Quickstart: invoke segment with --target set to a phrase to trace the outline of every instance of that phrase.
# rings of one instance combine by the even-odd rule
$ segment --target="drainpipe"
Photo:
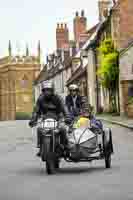
[[[118,83],[118,112],[120,115],[120,64],[119,59],[120,61],[120,56],[118,54],[117,66],[118,64],[119,70]]]
[[[98,69],[97,64],[97,58],[96,51],[97,50],[93,49],[94,55],[94,62],[95,66],[96,78],[96,102],[97,114],[99,111],[99,86],[97,72]]]

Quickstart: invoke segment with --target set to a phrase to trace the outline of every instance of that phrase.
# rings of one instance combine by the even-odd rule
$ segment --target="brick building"
[[[122,115],[125,114],[129,117],[133,117],[133,42],[131,42],[125,49],[121,51],[120,56],[120,69],[121,67],[120,74],[120,81],[121,85],[120,92],[120,99],[121,99],[120,103],[121,113]]]
[[[69,49],[69,30],[67,26],[67,24],[62,24],[64,23],[59,24],[58,22],[56,30],[56,39],[57,51],[61,51],[63,49]]]
[[[56,29],[56,52],[51,55],[48,56],[47,63],[47,72],[48,76],[46,78],[44,74],[44,80],[45,80],[49,79],[54,81],[55,82],[56,90],[57,92],[62,94],[62,96],[68,95],[67,94],[67,89],[66,84],[67,86],[67,81],[71,78],[72,74],[76,69],[72,66],[74,56],[75,56],[81,47],[85,42],[93,30],[89,32],[85,31],[87,30],[87,20],[84,14],[84,11],[81,11],[81,17],[77,11],[76,13],[73,21],[74,39],[73,41],[69,39],[69,30],[66,24],[61,23],[60,25],[58,22]],[[40,78],[36,83],[36,87],[37,89],[37,84],[39,84]]]
[[[26,55],[22,56],[16,55],[18,56],[12,56],[12,50],[10,42],[9,45],[9,56],[0,59],[0,120],[15,120],[18,113],[26,113],[28,114],[32,112],[33,106],[33,82],[36,78],[38,75],[40,71],[40,43],[38,46],[38,55],[36,56],[30,56],[29,54],[28,47],[26,50]]]
[[[120,72],[120,82],[119,86],[120,90],[120,102],[121,108],[120,110],[121,114],[125,114],[124,113],[129,116],[133,116],[133,109],[131,105],[129,110],[128,102],[127,100],[128,96],[128,92],[129,86],[131,82],[131,78],[130,73],[127,73],[132,64],[133,57],[131,53],[132,51],[131,45],[133,40],[133,1],[131,0],[118,0],[115,5],[112,11],[112,24],[113,36],[117,49],[121,52],[120,57],[120,64],[119,68]],[[124,49],[126,49],[127,50],[123,52]],[[125,75],[123,74],[124,72],[125,74]],[[126,80],[125,78],[126,76]]]
[[[79,45],[79,48],[82,44],[83,43],[85,42],[88,36],[86,33],[87,29],[87,18],[85,16],[84,10],[81,11],[81,15],[80,17],[78,12],[76,12],[76,15],[73,21],[74,37],[74,39],[78,47]]]

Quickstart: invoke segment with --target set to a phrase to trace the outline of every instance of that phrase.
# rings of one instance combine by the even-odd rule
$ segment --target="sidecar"
[[[111,156],[113,152],[112,133],[110,128],[103,128],[101,129],[90,124],[90,122],[88,118],[81,118],[76,120],[75,121],[68,135],[69,147],[69,155],[66,159],[67,162],[90,162],[94,160],[101,160],[101,159],[105,160],[105,166],[106,168],[110,168],[111,166]]]

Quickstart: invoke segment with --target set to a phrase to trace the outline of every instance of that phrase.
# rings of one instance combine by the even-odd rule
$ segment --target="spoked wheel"
[[[113,149],[112,138],[111,129],[109,132],[109,135],[105,135],[105,133],[103,133],[103,144],[104,152],[105,166],[107,169],[111,168],[111,154],[113,153]],[[107,138],[108,136],[109,140]]]
[[[47,174],[51,175],[49,174],[53,175],[51,174],[55,174],[56,170],[55,161],[55,153],[48,153],[46,161],[46,170]]]
[[[112,137],[112,131],[110,129],[110,150],[113,155],[114,152],[113,144]]]
[[[109,169],[110,167],[111,169],[111,154],[109,152],[109,154],[105,156],[105,167]]]

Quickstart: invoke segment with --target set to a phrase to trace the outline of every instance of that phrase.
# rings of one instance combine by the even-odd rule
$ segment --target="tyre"
[[[52,175],[53,173],[54,175],[56,171],[55,164],[55,160],[56,156],[55,158],[55,153],[49,153],[47,154],[46,165],[46,170],[47,174]]]
[[[103,134],[103,147],[104,155],[105,163],[105,167],[108,168],[106,169],[111,168],[111,152],[112,154],[111,147],[111,141],[109,141],[108,145],[106,142],[106,137],[104,132]],[[110,134],[109,137],[110,139],[111,134],[109,133]]]
[[[43,162],[46,161],[46,157],[48,152],[50,152],[50,139],[52,138],[48,137],[44,137],[43,140],[43,142],[41,146],[41,158]]]
[[[113,144],[112,137],[112,131],[110,129],[110,150],[113,155],[114,152]]]
[[[105,167],[107,168],[111,168],[111,154],[110,153],[106,156],[105,157]]]

